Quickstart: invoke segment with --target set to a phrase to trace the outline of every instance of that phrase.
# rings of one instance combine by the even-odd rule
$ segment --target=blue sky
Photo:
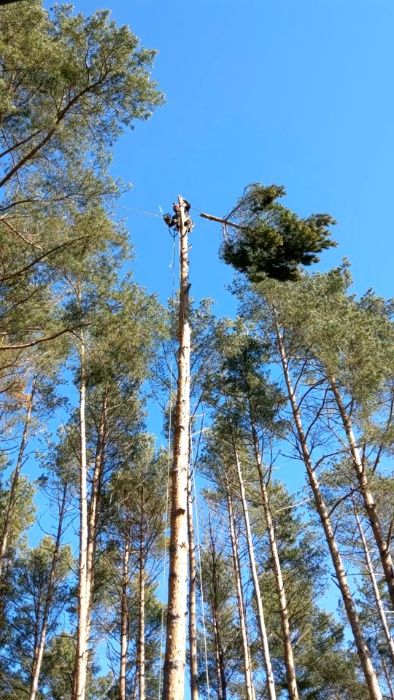
[[[98,4],[98,0],[76,0],[74,8],[88,14],[101,7],[111,7],[116,22],[129,24],[144,46],[158,49],[153,76],[166,95],[166,102],[147,123],[136,123],[134,130],[124,135],[115,147],[112,174],[133,183],[133,189],[122,197],[118,212],[126,220],[135,249],[135,278],[164,302],[171,294],[171,240],[161,218],[128,211],[132,208],[159,214],[159,205],[167,212],[179,192],[191,202],[196,225],[191,237],[191,270],[193,298],[213,297],[218,315],[233,314],[236,304],[225,286],[231,282],[232,272],[218,260],[221,228],[198,218],[198,211],[226,215],[249,182],[285,184],[288,194],[286,203],[302,215],[321,211],[330,213],[339,221],[334,233],[339,247],[324,254],[321,269],[327,269],[347,257],[351,263],[357,293],[371,287],[384,296],[392,295],[393,224],[390,216],[393,185],[394,141],[394,53],[393,49],[394,7],[392,0],[185,0],[114,0]],[[290,478],[293,488],[303,477],[301,468],[296,479]]]
[[[146,124],[136,123],[135,130],[122,137],[114,152],[113,173],[134,184],[134,189],[122,198],[121,205],[158,213],[159,204],[167,211],[179,191],[195,206],[196,227],[192,237],[191,271],[193,297],[210,296],[216,300],[218,313],[228,313],[234,305],[224,286],[232,275],[217,258],[220,228],[197,218],[199,209],[222,215],[228,211],[247,184],[258,181],[286,185],[288,205],[303,215],[318,211],[328,211],[339,221],[334,234],[339,244],[337,250],[324,254],[323,269],[334,265],[345,256],[351,260],[356,289],[359,293],[370,286],[385,297],[391,294],[392,223],[390,214],[393,183],[394,142],[393,53],[394,6],[390,0],[297,0],[242,0],[188,0],[136,0],[130,3],[114,0],[109,5],[117,22],[129,24],[145,46],[158,48],[154,74],[168,101]],[[136,252],[135,272],[138,280],[165,299],[169,292],[170,241],[160,220],[118,209],[126,217]],[[77,0],[75,8],[89,14],[98,7],[97,0]]]

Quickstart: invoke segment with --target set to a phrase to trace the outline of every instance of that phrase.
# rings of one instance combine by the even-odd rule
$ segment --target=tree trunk
[[[29,700],[35,700],[38,690],[38,686],[42,663],[46,640],[50,608],[52,603],[55,586],[56,569],[58,563],[63,532],[63,524],[66,506],[67,494],[67,485],[64,485],[60,504],[59,517],[55,543],[49,575],[48,584],[44,605],[39,635],[34,649],[29,696]]]
[[[127,666],[128,644],[129,637],[128,630],[128,584],[129,576],[128,571],[130,552],[128,538],[127,534],[125,537],[122,570],[121,601],[121,632],[120,655],[119,689],[119,700],[126,700],[126,678]]]
[[[196,587],[197,575],[195,551],[193,515],[192,494],[192,482],[189,472],[188,487],[188,501],[187,505],[188,525],[189,564],[189,640],[190,662],[190,686],[191,700],[198,700],[199,695],[198,688],[198,669],[197,646],[197,630],[196,607]]]
[[[355,517],[363,548],[365,560],[369,576],[371,580],[376,605],[386,640],[393,665],[394,665],[394,641],[391,635],[378,586],[366,538],[363,530],[362,523],[355,509]]]
[[[350,417],[347,413],[338,387],[334,378],[330,378],[330,385],[335,398],[347,438],[349,449],[365,507],[369,519],[379,553],[388,590],[392,605],[394,608],[394,571],[393,562],[388,543],[383,534],[377,510],[377,506],[373,495],[370,489],[368,478],[355,438]]]
[[[100,505],[102,482],[104,466],[107,431],[107,408],[108,400],[107,389],[104,393],[99,425],[94,468],[90,497],[88,505],[88,527],[86,583],[86,593],[88,601],[88,611],[86,635],[88,645],[90,637],[91,613],[93,603],[95,557],[97,540],[98,518],[100,510]]]
[[[271,556],[272,556],[275,585],[278,597],[284,650],[284,658],[286,670],[286,676],[288,693],[291,700],[299,700],[293,649],[291,641],[291,637],[288,605],[280,560],[278,550],[275,530],[269,500],[267,489],[264,478],[263,468],[256,429],[252,421],[252,431],[255,459],[258,472],[264,513],[269,539]]]
[[[241,576],[241,571],[235,526],[233,503],[228,481],[226,476],[226,487],[229,525],[234,573],[236,585],[237,600],[240,628],[241,632],[244,663],[245,689],[246,693],[246,700],[255,700],[255,695],[252,678],[251,668],[250,651],[248,641],[244,601]]]
[[[26,406],[26,412],[23,430],[16,463],[11,479],[10,490],[8,497],[8,501],[5,514],[0,546],[0,579],[2,575],[4,562],[7,552],[13,514],[17,497],[18,486],[20,474],[23,464],[24,455],[27,443],[33,403],[36,385],[36,380],[33,380],[32,386]]]
[[[248,509],[246,498],[240,461],[234,445],[234,454],[236,465],[245,524],[248,551],[254,589],[257,612],[257,619],[259,631],[263,652],[264,665],[266,673],[268,693],[270,700],[276,700],[276,692],[268,641],[268,636],[265,623],[263,607],[254,552],[253,542]]]
[[[214,633],[216,666],[218,689],[218,700],[227,700],[227,684],[225,658],[221,636],[221,632],[219,614],[218,576],[217,567],[215,543],[212,532],[211,523],[209,520],[210,549],[212,564],[212,592],[211,607]]]
[[[187,486],[189,459],[190,402],[190,328],[188,319],[189,311],[188,244],[188,229],[185,225],[184,200],[179,196],[180,216],[180,277],[179,322],[178,330],[179,336],[178,375],[175,417],[174,453],[171,475],[171,509],[169,559],[168,604],[163,690],[163,700],[180,700],[184,695],[184,682],[186,635],[188,552],[187,507]]]
[[[74,674],[73,693],[73,700],[85,700],[88,662],[88,642],[87,638],[89,609],[89,602],[87,586],[87,559],[88,537],[88,511],[87,488],[87,457],[86,434],[86,386],[85,349],[83,332],[81,332],[80,359],[80,386],[79,391],[80,395],[79,410],[80,434],[80,454],[79,497],[80,519],[79,548],[78,615],[76,661]]]
[[[139,619],[137,660],[138,676],[139,700],[145,700],[145,647],[145,550],[144,543],[145,531],[144,524],[145,514],[144,510],[145,506],[144,501],[144,488],[142,484],[141,489],[140,540],[139,551]]]
[[[334,534],[334,530],[330,520],[329,513],[321,492],[319,483],[314,470],[302,424],[300,411],[297,405],[295,394],[291,381],[287,358],[282,337],[277,326],[276,332],[277,340],[286,386],[305,466],[309,483],[312,491],[316,508],[322,524],[344,605],[355,642],[357,650],[371,700],[382,700],[382,695],[367,644],[363,635],[359,619],[347,579],[345,571]]]

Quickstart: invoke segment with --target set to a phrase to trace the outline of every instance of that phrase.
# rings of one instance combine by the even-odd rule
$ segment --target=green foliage
[[[254,184],[247,187],[237,205],[228,216],[231,235],[224,241],[221,252],[224,261],[246,275],[251,282],[258,282],[267,277],[283,281],[293,281],[299,279],[301,266],[308,266],[319,261],[319,252],[336,245],[330,238],[329,226],[335,223],[334,219],[326,214],[314,214],[306,218],[301,218],[289,209],[278,203],[277,199],[286,193],[283,187]],[[231,228],[231,220],[235,223],[239,228]]]

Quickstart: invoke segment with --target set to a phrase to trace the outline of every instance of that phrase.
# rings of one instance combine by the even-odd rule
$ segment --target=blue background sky
[[[134,184],[133,190],[122,198],[121,205],[156,212],[160,204],[167,211],[179,191],[198,209],[221,215],[229,211],[247,183],[256,182],[285,184],[288,193],[287,204],[304,216],[317,211],[329,211],[339,221],[334,233],[340,247],[324,255],[324,269],[347,257],[351,260],[357,292],[371,287],[383,295],[390,296],[393,242],[391,207],[393,184],[394,141],[393,52],[394,8],[391,0],[187,0],[149,0],[119,1],[77,0],[74,7],[88,13],[101,6],[110,6],[117,22],[129,24],[145,46],[159,49],[153,75],[166,95],[167,103],[151,119],[123,137],[114,151],[113,172]],[[136,279],[165,299],[169,292],[170,241],[161,220],[118,209],[127,219],[136,251]],[[228,313],[234,303],[223,287],[232,275],[216,257],[221,234],[218,226],[197,219],[192,241],[192,292],[194,297],[210,296],[216,300],[218,313]]]
[[[167,212],[179,192],[191,202],[196,226],[192,234],[191,271],[193,298],[213,297],[218,315],[234,313],[235,303],[225,286],[231,282],[232,272],[218,260],[221,228],[197,217],[200,210],[226,215],[249,182],[285,184],[288,194],[286,204],[304,216],[321,211],[330,213],[339,221],[334,233],[339,248],[325,253],[321,267],[326,270],[346,257],[351,260],[356,292],[361,293],[370,287],[383,296],[391,296],[393,237],[392,207],[394,148],[394,109],[393,86],[394,64],[394,6],[391,0],[177,0],[103,0],[76,0],[74,8],[88,14],[100,7],[111,7],[116,22],[129,24],[144,46],[159,49],[153,76],[166,95],[166,104],[146,123],[136,123],[135,130],[124,135],[115,147],[112,174],[134,184],[133,189],[122,197],[118,212],[127,222],[136,253],[134,268],[137,281],[165,301],[171,294],[171,240],[161,218],[128,211],[128,207],[158,214],[160,205]],[[282,477],[295,489],[304,480],[301,467],[295,476],[284,461]],[[336,595],[332,594],[325,603],[335,608]]]

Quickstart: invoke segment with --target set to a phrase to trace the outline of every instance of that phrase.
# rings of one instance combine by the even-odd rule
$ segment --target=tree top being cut
[[[226,220],[227,235],[221,249],[221,256],[223,260],[241,272],[245,273],[251,282],[258,282],[267,277],[283,281],[296,281],[300,276],[300,266],[308,266],[319,261],[319,252],[337,245],[331,238],[330,226],[336,222],[329,214],[313,214],[306,218],[302,218],[281,204],[277,200],[286,194],[285,187],[274,185],[266,186],[258,183],[248,185],[236,206],[230,213]]]

